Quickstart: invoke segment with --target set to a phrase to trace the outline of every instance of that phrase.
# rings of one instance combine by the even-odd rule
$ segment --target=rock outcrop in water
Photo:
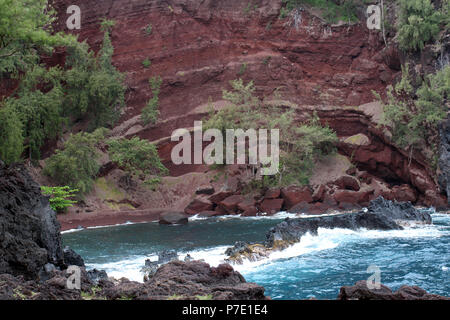
[[[48,198],[41,195],[40,189],[28,173],[23,165],[13,165],[8,167],[0,162],[0,273],[8,273],[14,275],[22,275],[27,279],[37,278],[44,265],[50,263],[56,266],[64,266],[60,234],[60,226],[56,219],[56,213],[50,208]]]
[[[59,299],[70,300],[89,299],[127,300],[131,299],[144,300],[200,299],[237,300],[261,300],[266,299],[263,287],[253,283],[247,283],[240,273],[234,271],[230,265],[224,264],[212,268],[206,263],[198,261],[185,262],[173,261],[162,266],[149,281],[142,283],[131,281],[125,278],[118,280],[105,278],[101,273],[96,281],[91,280],[92,275],[82,269],[81,280],[81,290],[70,290],[65,287],[68,275],[65,271],[55,271],[55,275],[50,279],[42,283],[35,281],[25,281],[22,276],[15,277],[7,274],[0,275],[0,300],[21,300],[25,299],[36,300],[54,300]]]
[[[279,250],[300,241],[303,236],[308,233],[316,236],[319,228],[325,228],[329,229],[340,228],[355,230],[362,228],[373,230],[400,230],[404,228],[400,225],[406,222],[431,224],[431,216],[426,212],[419,211],[408,202],[401,203],[395,202],[380,197],[370,202],[368,209],[355,213],[348,213],[307,218],[287,219],[276,226],[270,229],[266,236],[266,240],[264,244],[245,244],[241,242],[237,242],[234,247],[227,249],[226,254],[229,255],[228,261],[232,262],[241,263],[243,259],[256,260],[266,257],[274,250]]]
[[[359,281],[353,286],[347,286],[341,287],[340,292],[338,296],[338,300],[450,300],[450,298],[429,293],[417,286],[409,286],[405,285],[400,287],[397,291],[393,292],[389,287],[381,284],[379,289],[369,289],[367,285],[366,281]]]
[[[210,267],[209,264],[199,261],[182,262],[180,261],[172,261],[159,268],[152,278],[144,284],[123,279],[117,284],[113,286],[105,287],[101,293],[108,299],[119,299],[125,296],[134,299],[199,299],[201,298],[223,300],[257,300],[266,299],[263,287],[254,283],[250,283],[246,282],[242,275],[234,270],[229,264],[222,264],[217,267]]]

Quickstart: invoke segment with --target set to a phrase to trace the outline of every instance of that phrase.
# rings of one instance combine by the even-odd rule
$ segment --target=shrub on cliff
[[[115,163],[124,170],[126,171],[127,175],[126,177],[127,181],[131,179],[131,175],[137,175],[142,174],[153,176],[149,181],[150,186],[158,180],[154,180],[160,176],[169,173],[162,163],[159,157],[156,146],[147,140],[144,140],[137,137],[134,137],[130,139],[112,139],[107,142],[109,149],[109,154],[111,161]]]
[[[223,90],[223,98],[232,104],[228,107],[217,112],[211,111],[209,117],[203,125],[204,130],[213,128],[218,129],[225,133],[225,129],[240,129],[247,130],[251,128],[256,129],[279,129],[280,139],[280,163],[278,175],[263,178],[261,181],[265,184],[275,185],[308,184],[315,163],[321,158],[334,152],[337,139],[335,132],[328,127],[321,124],[315,113],[309,119],[302,121],[296,120],[294,110],[262,101],[253,95],[255,89],[252,81],[245,85],[241,79],[239,80],[230,81],[233,91]]]
[[[101,128],[91,133],[81,132],[72,136],[65,142],[63,150],[59,150],[46,161],[46,165],[43,172],[55,180],[58,184],[67,185],[71,188],[78,189],[81,194],[89,192],[93,186],[93,182],[99,170],[99,165],[97,162],[99,155],[96,149],[97,144],[104,139],[105,129]]]
[[[53,33],[52,24],[56,18],[56,13],[52,8],[47,5],[48,0],[37,0],[33,1],[23,0],[0,0],[0,78],[18,77],[20,72],[24,72],[35,65],[39,60],[39,53],[48,53],[52,51],[53,47],[66,44],[74,38],[70,37],[61,33]]]
[[[71,200],[72,197],[73,199],[78,191],[77,189],[72,189],[68,186],[59,187],[55,187],[41,186],[42,193],[47,196],[50,196],[49,202],[51,207],[55,212],[60,213],[65,212],[68,208],[74,206],[72,205],[78,201]]]
[[[434,74],[428,75],[417,90],[414,90],[409,77],[409,69],[407,64],[403,69],[402,80],[394,87],[388,87],[387,97],[387,101],[384,105],[384,110],[382,124],[391,128],[392,135],[392,139],[396,144],[405,149],[409,149],[411,155],[414,149],[418,149],[422,146],[427,146],[431,148],[436,155],[437,149],[438,125],[441,120],[445,119],[446,115],[448,100],[450,96],[450,65]]]
[[[160,88],[162,81],[161,77],[153,77],[149,79],[149,83],[152,91],[152,98],[148,101],[147,105],[143,109],[141,114],[141,118],[145,125],[151,124],[155,124],[157,122],[159,114],[159,98]]]
[[[400,10],[398,25],[398,39],[401,50],[409,51],[422,50],[427,42],[435,39],[439,32],[440,28],[440,24],[443,20],[445,18],[441,12],[434,7],[430,0],[399,0]]]
[[[0,0],[0,78],[15,78],[19,80],[19,85],[12,95],[0,102],[0,108],[5,108],[16,114],[21,123],[24,148],[29,159],[40,159],[40,150],[46,141],[57,138],[61,133],[63,127],[73,121],[85,119],[90,122],[90,130],[103,126],[112,125],[118,118],[124,102],[124,88],[122,84],[122,76],[112,65],[111,60],[113,49],[109,35],[110,24],[102,22],[104,33],[103,45],[97,56],[90,52],[87,43],[79,43],[75,37],[69,35],[53,34],[51,25],[54,21],[54,11],[45,0],[31,1],[17,0],[19,1]],[[50,67],[40,63],[42,54],[51,55],[57,46],[65,46],[68,53],[65,66]],[[18,141],[17,132],[0,127],[6,141]],[[0,154],[10,154],[6,144],[0,144]],[[21,154],[23,148],[18,148]],[[19,160],[14,156],[14,161]],[[4,121],[0,126],[4,126]]]

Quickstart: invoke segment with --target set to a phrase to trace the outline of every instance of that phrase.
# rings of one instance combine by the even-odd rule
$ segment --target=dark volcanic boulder
[[[94,268],[94,269],[87,271],[87,277],[93,284],[97,284],[102,280],[108,280],[108,276],[105,270],[99,270]]]
[[[419,222],[429,224],[433,221],[432,220],[430,214],[426,212],[418,210],[409,202],[399,202],[387,200],[382,197],[378,197],[378,198],[371,201],[368,207],[369,211],[377,214],[384,215],[388,218],[395,220],[406,220]]]
[[[189,216],[184,213],[180,212],[164,212],[166,213],[162,213],[159,220],[159,224],[187,224],[188,222],[188,217]]]
[[[413,221],[420,223],[431,223],[431,217],[428,213],[419,211],[409,203],[397,203],[380,197],[370,202],[368,209],[359,212],[307,218],[287,219],[271,229],[266,236],[266,241],[265,245],[272,248],[278,241],[290,243],[298,242],[304,234],[309,233],[316,235],[318,228],[326,228],[330,229],[337,228],[344,228],[354,230],[364,228],[371,230],[394,230],[403,228],[397,222],[402,220]]]
[[[219,265],[218,267],[211,267],[206,263],[198,261],[183,262],[179,261],[173,261],[164,265],[157,270],[153,277],[148,280],[144,284],[126,280],[121,280],[117,285],[106,288],[102,293],[109,299],[119,299],[125,296],[134,299],[170,299],[174,297],[186,299],[195,299],[199,297],[203,297],[212,299],[243,300],[254,300],[267,299],[264,295],[264,288],[254,283],[247,283],[240,273],[234,271],[230,265],[226,264]]]
[[[338,300],[450,300],[450,298],[428,293],[420,287],[414,286],[403,286],[394,292],[386,286],[381,284],[379,289],[369,289],[367,285],[366,281],[359,281],[353,286],[347,286],[341,287],[340,292],[338,296]]]
[[[72,249],[69,247],[67,246],[63,249],[64,261],[67,266],[74,265],[82,267],[86,266],[85,265],[83,258]]]
[[[158,262],[159,264],[163,264],[167,263],[171,261],[178,260],[178,255],[176,251],[172,250],[164,250],[158,253]]]
[[[7,167],[0,163],[0,273],[8,273],[14,275],[23,275],[26,279],[37,278],[44,265],[50,263],[56,266],[63,266],[63,252],[61,247],[60,226],[56,219],[56,213],[50,208],[48,198],[43,196],[37,183],[35,183],[23,165],[15,165]]]

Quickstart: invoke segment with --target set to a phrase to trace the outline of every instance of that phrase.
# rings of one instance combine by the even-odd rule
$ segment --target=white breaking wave
[[[393,230],[389,231],[369,230],[362,229],[357,231],[346,229],[333,229],[319,228],[317,237],[308,233],[301,238],[301,241],[281,251],[274,251],[268,258],[253,262],[247,261],[240,265],[233,265],[234,269],[244,274],[248,272],[253,271],[257,268],[263,268],[268,265],[282,259],[288,259],[315,252],[336,248],[344,243],[353,242],[360,242],[364,239],[397,238],[408,238],[439,237],[450,234],[449,229],[445,230],[435,225],[419,225],[421,226],[406,228],[403,230]],[[122,277],[125,277],[131,280],[142,282],[143,276],[140,271],[144,264],[146,259],[157,260],[157,254],[146,256],[134,256],[125,260],[102,264],[88,264],[88,268],[104,269],[108,275],[118,279]],[[220,246],[209,248],[201,248],[187,252],[179,252],[179,259],[183,261],[188,253],[195,260],[203,260],[212,266],[217,266],[225,261],[226,257],[225,252],[229,246]],[[443,266],[442,270],[447,272],[447,267]]]

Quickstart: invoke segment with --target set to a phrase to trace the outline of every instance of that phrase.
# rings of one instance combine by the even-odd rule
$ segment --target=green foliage
[[[4,107],[0,109],[0,159],[7,164],[19,161],[21,155],[23,151],[23,147],[22,124],[17,114],[12,107]]]
[[[147,58],[143,60],[142,63],[143,67],[145,68],[149,68],[151,66],[151,62],[149,58]]]
[[[162,79],[159,75],[158,77],[153,77],[149,79],[149,84],[151,88],[153,97],[148,101],[147,105],[143,109],[141,114],[141,118],[145,125],[151,124],[155,124],[157,122],[159,114],[159,99],[160,87],[162,83]]]
[[[21,71],[25,71],[39,61],[39,53],[47,53],[51,52],[53,47],[65,45],[72,41],[74,37],[63,35],[60,33],[54,33],[52,29],[52,24],[56,19],[56,12],[48,4],[48,0],[0,0],[0,79],[6,76],[18,76]]]
[[[166,175],[168,171],[161,162],[157,150],[156,146],[147,140],[142,140],[136,136],[131,139],[112,139],[107,142],[109,149],[109,154],[111,161],[115,163],[129,174],[149,174],[158,177],[161,175]],[[160,181],[151,179],[150,184]]]
[[[422,50],[427,42],[435,39],[438,34],[440,29],[439,25],[443,19],[448,19],[440,11],[436,10],[430,0],[399,0],[400,8],[400,12],[398,26],[398,39],[400,48],[406,51],[411,51]]]
[[[408,65],[403,70],[402,80],[393,88],[389,86],[387,96],[387,102],[384,106],[384,110],[382,124],[391,128],[392,136],[392,140],[398,145],[403,148],[408,148],[411,150],[427,144],[432,150],[436,152],[437,141],[436,140],[438,123],[446,117],[446,107],[450,94],[450,65],[433,75],[428,75],[416,92],[412,86],[411,87]]]
[[[91,119],[90,124],[90,130],[100,127],[110,127],[118,120],[121,110],[124,105],[124,99],[125,89],[123,85],[123,76],[112,64],[112,56],[114,51],[109,34],[106,28],[111,26],[112,22],[104,23],[104,37],[102,45],[97,57],[90,51],[88,46],[85,42],[76,44],[68,48],[69,57],[66,62],[66,66],[67,70],[64,75],[64,80],[66,84],[65,89],[67,93],[65,96],[65,114],[70,116],[76,120],[84,118]]]
[[[337,139],[336,133],[326,126],[321,125],[316,114],[306,121],[301,122],[297,121],[293,110],[287,111],[285,108],[266,104],[252,94],[255,89],[252,82],[245,84],[240,79],[231,81],[232,91],[223,90],[223,99],[230,101],[232,105],[215,113],[212,109],[208,119],[203,124],[203,130],[214,128],[223,132],[227,129],[239,129],[247,130],[251,128],[256,129],[280,129],[280,164],[279,173],[275,176],[265,177],[259,182],[253,182],[253,186],[257,188],[269,185],[286,185],[294,183],[307,184],[315,164],[320,158],[334,152]]]
[[[104,24],[105,33],[102,46],[97,57],[89,50],[89,46],[85,42],[80,43],[71,37],[64,38],[68,54],[65,67],[46,67],[38,63],[38,59],[27,65],[27,71],[20,74],[20,85],[13,95],[0,102],[2,108],[6,108],[17,115],[21,123],[17,128],[22,128],[23,141],[29,158],[34,159],[40,159],[40,150],[46,141],[57,138],[61,133],[63,127],[68,124],[70,120],[76,121],[85,118],[90,118],[90,130],[103,126],[110,126],[120,117],[120,111],[124,103],[124,94],[125,90],[122,84],[122,76],[111,63],[113,51],[108,29],[112,24],[108,22]],[[17,130],[3,130],[5,143],[0,145],[0,153],[8,153],[5,148],[13,141],[18,142]],[[15,28],[26,28],[26,26],[15,26]],[[22,148],[17,148],[18,152],[22,153]],[[58,45],[62,42],[54,42]],[[2,126],[7,124],[3,121]]]
[[[243,63],[240,68],[237,74],[240,76],[241,76],[246,72],[247,68],[247,63]]]
[[[100,27],[103,32],[110,32],[110,30],[114,27],[115,23],[115,21],[114,20],[110,20],[105,18],[102,18],[100,23]]]
[[[75,197],[76,193],[80,190],[76,189],[72,189],[68,186],[58,187],[53,187],[41,186],[42,193],[45,195],[50,196],[49,202],[51,207],[55,212],[60,213],[65,212],[68,207],[72,207],[77,201],[71,200],[70,199]]]
[[[40,149],[47,139],[54,139],[59,135],[66,120],[62,115],[64,94],[63,89],[60,82],[62,71],[59,67],[54,67],[47,69],[44,66],[36,65],[26,73],[20,84],[15,97],[7,98],[4,102],[5,107],[15,111],[19,118],[22,124],[22,134],[25,139],[25,146],[28,150],[29,158],[35,159],[39,159],[40,155]]]
[[[98,173],[99,165],[97,162],[99,155],[95,147],[103,140],[107,130],[103,128],[99,128],[92,133],[81,132],[72,136],[65,142],[63,150],[59,150],[46,161],[46,165],[43,172],[54,179],[59,184],[65,184],[74,189],[78,189],[81,194],[89,192],[92,188],[94,179]]]
[[[150,25],[149,23],[145,29],[145,32],[147,36],[151,35],[152,33],[152,25],[150,22]]]

